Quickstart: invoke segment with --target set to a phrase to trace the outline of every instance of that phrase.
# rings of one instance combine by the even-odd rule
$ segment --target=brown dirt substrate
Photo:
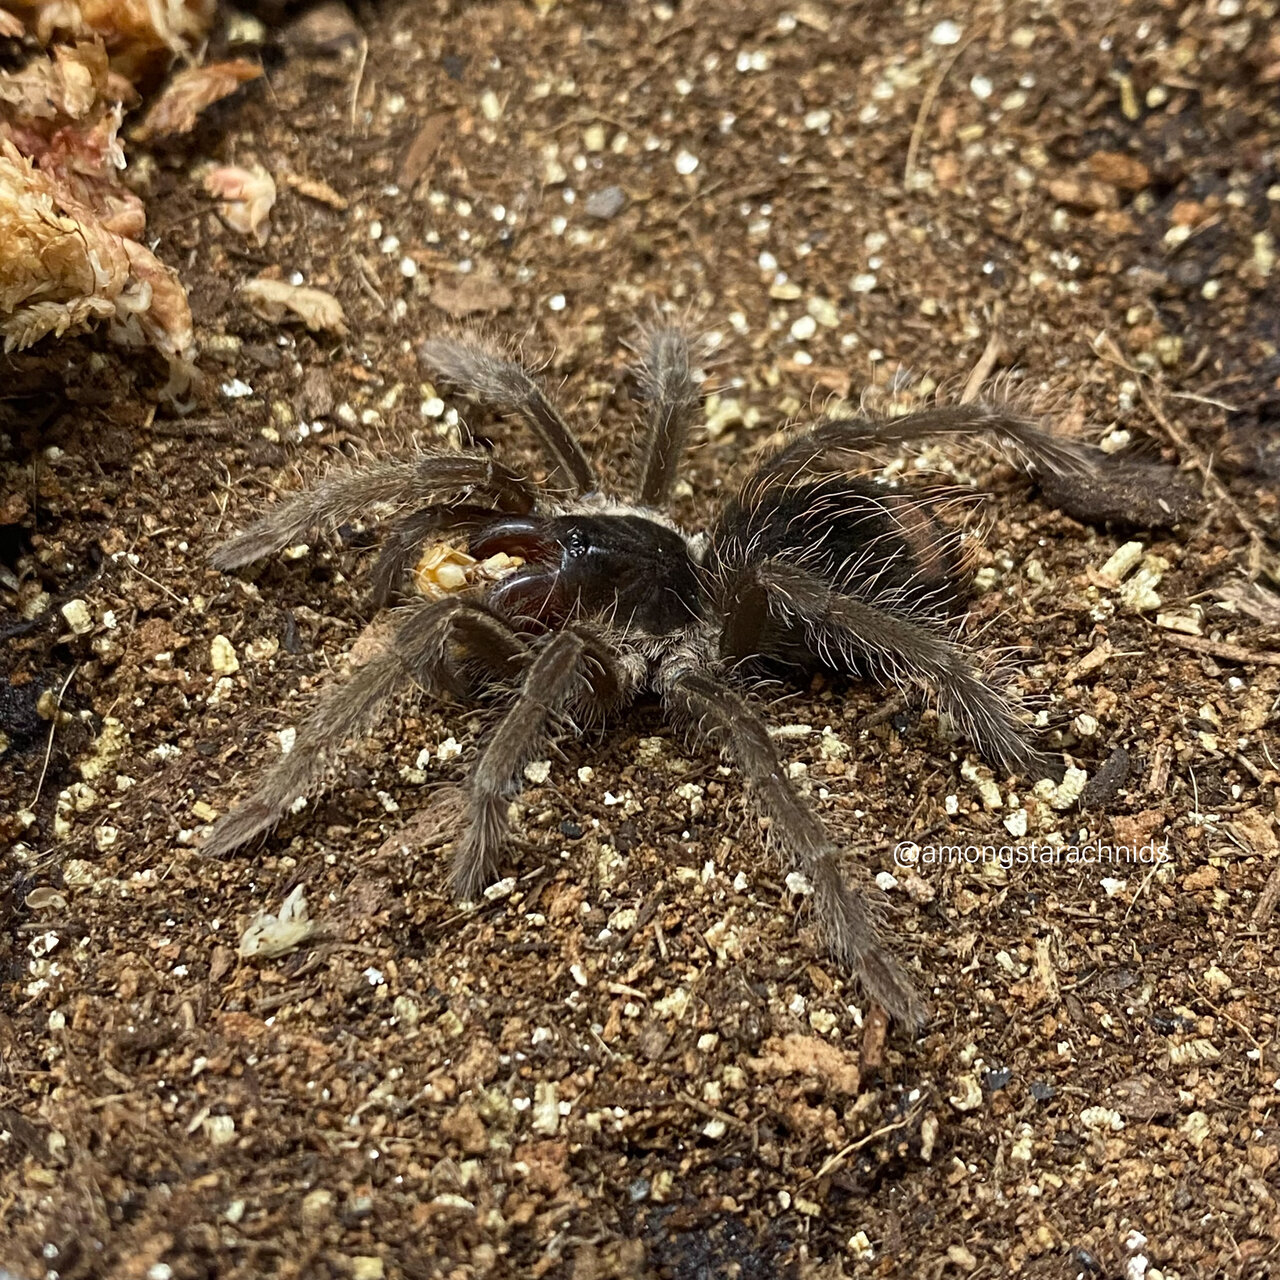
[[[3,401],[0,834],[10,841],[0,938],[0,1261],[19,1277],[958,1276],[1264,1276],[1280,1265],[1276,919],[1277,625],[1246,576],[1275,563],[1276,493],[1278,196],[1275,5],[1262,0],[978,5],[506,3],[371,6],[356,25],[286,15],[265,53],[269,74],[148,165],[148,206],[160,253],[189,281],[208,383],[188,417],[157,401],[165,370],[87,338],[11,360]],[[853,874],[897,873],[885,896],[910,966],[931,995],[933,1017],[918,1040],[880,1024],[817,946],[803,904],[768,860],[736,777],[694,754],[644,705],[600,739],[570,740],[521,800],[511,893],[464,912],[447,900],[435,817],[489,720],[468,709],[415,706],[345,757],[334,788],[259,846],[214,863],[195,848],[361,632],[369,538],[359,529],[239,576],[212,572],[206,552],[265,500],[331,460],[395,449],[451,430],[415,357],[415,343],[469,307],[530,344],[615,475],[627,465],[636,407],[620,340],[659,302],[686,308],[725,335],[710,436],[691,458],[677,514],[695,528],[789,421],[870,384],[967,377],[997,332],[1002,360],[1060,392],[1068,426],[1218,472],[1204,517],[1173,533],[1135,536],[1165,562],[1158,609],[1132,613],[1098,572],[1127,534],[1068,520],[1005,465],[967,460],[964,473],[991,493],[975,622],[1017,665],[1095,789],[1060,814],[1001,780],[995,810],[926,714],[858,728],[885,696],[859,684],[767,693],[799,780],[858,852]],[[1009,841],[1026,831],[1169,844],[1170,865],[894,868],[894,843]],[[266,164],[281,188],[269,241],[253,246],[217,221],[191,172],[204,159]],[[264,269],[334,292],[347,312],[345,339],[257,320],[234,290]],[[279,960],[240,961],[241,930],[302,883],[318,933]],[[471,412],[476,435],[530,460],[518,429]]]

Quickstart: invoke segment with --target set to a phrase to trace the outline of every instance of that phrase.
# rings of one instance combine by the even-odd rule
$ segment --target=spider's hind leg
[[[1011,772],[1038,777],[1061,776],[1060,763],[1037,749],[1028,735],[1017,706],[985,679],[971,653],[934,622],[894,608],[891,603],[837,592],[824,580],[791,563],[768,561],[739,570],[739,577],[751,585],[750,597],[792,642],[812,656],[814,664],[860,676],[869,675],[907,690],[923,688],[933,693],[939,708],[983,754]]]
[[[793,482],[806,474],[841,471],[865,464],[869,454],[879,446],[895,446],[936,436],[989,437],[1002,446],[1016,464],[1039,483],[1049,501],[1071,516],[1092,523],[1112,522],[1151,529],[1167,527],[1193,514],[1199,504],[1198,494],[1172,466],[1140,460],[1114,458],[1088,444],[1056,434],[1009,402],[976,401],[966,404],[938,404],[893,418],[838,419],[821,422],[768,460],[748,482],[748,490]]]
[[[925,1020],[921,998],[883,940],[872,907],[843,879],[836,845],[816,814],[788,782],[766,726],[752,708],[708,670],[687,669],[670,674],[663,682],[663,700],[672,716],[695,736],[728,753],[745,777],[759,812],[770,821],[770,839],[812,881],[816,916],[831,954],[860,979],[869,995],[898,1020],[914,1028]]]

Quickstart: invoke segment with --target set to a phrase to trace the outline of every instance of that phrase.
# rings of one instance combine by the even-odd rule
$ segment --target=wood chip
[[[500,281],[471,274],[458,274],[450,277],[443,277],[436,282],[430,294],[431,303],[455,319],[479,313],[489,313],[507,310],[514,304],[512,291]]]
[[[1272,666],[1280,666],[1280,652],[1249,650],[1237,645],[1214,641],[1200,637],[1182,634],[1171,631],[1163,634],[1168,641],[1181,647],[1205,654],[1211,657],[1244,664],[1256,664]]]
[[[406,191],[410,191],[426,173],[448,131],[452,118],[450,113],[441,112],[429,115],[418,131],[403,157],[398,175],[398,184]]]
[[[345,211],[349,206],[349,201],[326,182],[316,179],[306,178],[293,174],[285,174],[282,179],[286,185],[306,198],[328,205],[340,211]]]
[[[860,1070],[852,1055],[819,1037],[794,1034],[783,1037],[772,1037],[765,1043],[763,1056],[748,1060],[748,1066],[757,1073],[769,1078],[801,1076],[822,1084],[834,1093],[854,1096],[859,1092],[861,1081]]]
[[[1136,157],[1123,152],[1103,151],[1094,154],[1087,159],[1088,169],[1096,179],[1127,191],[1139,191],[1151,183],[1151,173],[1148,167]]]

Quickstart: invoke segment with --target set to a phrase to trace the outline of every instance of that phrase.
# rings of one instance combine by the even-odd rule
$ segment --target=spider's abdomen
[[[510,517],[497,520],[477,531],[470,541],[470,554],[482,559],[501,551],[525,559],[526,565],[491,589],[487,598],[493,606],[509,614],[554,626],[576,616],[602,619],[620,627],[662,636],[701,617],[703,590],[684,538],[676,531],[640,515],[585,515]]]
[[[946,616],[962,606],[953,536],[930,515],[926,499],[900,493],[870,481],[843,478],[769,489],[727,507],[713,534],[709,566],[721,576],[771,560],[795,563],[830,583],[836,590],[868,600],[891,597],[903,611]]]
[[[752,570],[766,562],[792,564],[826,581],[834,590],[926,621],[943,622],[963,607],[954,536],[931,516],[927,498],[898,492],[871,481],[834,477],[806,484],[773,487],[745,495],[726,508],[712,534],[706,566],[725,593],[724,602],[740,618],[755,611],[744,607],[752,591]],[[741,659],[763,654],[794,664],[810,666],[815,655],[778,620],[758,616],[751,627],[736,626],[724,633],[725,656]]]

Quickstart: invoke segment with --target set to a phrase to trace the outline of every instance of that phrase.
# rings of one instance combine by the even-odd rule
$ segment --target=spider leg
[[[690,368],[690,345],[687,335],[676,328],[653,328],[645,334],[645,351],[638,369],[641,384],[649,403],[647,418],[648,439],[642,478],[637,497],[641,505],[655,507],[668,502],[675,483],[678,465],[699,400],[699,393]]]
[[[756,483],[789,483],[811,471],[840,470],[849,464],[842,454],[864,454],[877,445],[896,445],[936,435],[969,436],[989,434],[1012,451],[1024,468],[1034,473],[1092,474],[1098,467],[1098,458],[1106,457],[1090,446],[1061,437],[1007,407],[976,401],[965,405],[938,405],[889,419],[852,418],[819,422],[813,429],[785,447],[758,471],[753,479]]]
[[[509,468],[483,455],[462,453],[426,453],[410,459],[380,463],[356,470],[339,472],[279,503],[276,508],[213,552],[211,562],[217,569],[233,569],[298,541],[315,528],[332,528],[364,514],[371,505],[379,503],[431,503],[446,495],[477,491],[491,497],[502,512],[527,513],[535,506],[536,490]]]
[[[1170,466],[1137,460],[1113,459],[1095,447],[1058,435],[1006,404],[976,401],[962,405],[938,405],[890,419],[841,419],[822,422],[764,463],[749,482],[748,491],[771,485],[792,483],[806,474],[847,470],[855,459],[877,445],[896,445],[935,435],[995,437],[1025,472],[1037,479],[1050,502],[1068,514],[1094,524],[1108,521],[1150,528],[1164,528],[1193,513],[1199,501],[1194,489]]]
[[[468,825],[455,851],[450,880],[455,896],[462,900],[474,899],[495,874],[498,857],[507,832],[509,800],[519,791],[523,770],[540,750],[557,718],[580,707],[597,709],[617,701],[630,681],[619,659],[590,634],[582,630],[571,629],[552,634],[528,664],[520,692],[494,730],[472,774],[468,800]]]
[[[913,1027],[922,1024],[924,1012],[919,996],[882,939],[872,907],[842,878],[837,847],[817,815],[788,781],[765,724],[746,701],[707,670],[686,668],[663,679],[663,700],[672,716],[698,737],[727,753],[747,780],[758,811],[770,821],[769,837],[809,879],[814,887],[816,916],[832,955],[860,979],[869,995],[894,1017]]]
[[[982,752],[1011,772],[1044,776],[1056,772],[1057,763],[1030,744],[1015,706],[982,677],[968,650],[941,631],[935,624],[895,610],[891,605],[836,592],[822,579],[790,563],[768,561],[741,571],[742,586],[731,587],[732,597],[791,632],[799,632],[808,651],[826,666],[848,672],[869,673],[903,688],[924,686],[934,691],[939,707]],[[736,634],[732,607],[725,634]]]
[[[535,433],[561,482],[577,494],[592,491],[596,488],[595,472],[580,443],[562,416],[526,369],[477,342],[443,337],[425,341],[418,350],[422,360],[437,374],[483,405],[519,415]]]
[[[277,823],[296,800],[314,791],[343,742],[368,733],[388,711],[395,695],[414,679],[432,692],[448,691],[455,683],[453,648],[460,645],[468,658],[483,665],[495,679],[509,678],[527,657],[528,647],[504,619],[471,600],[455,598],[417,603],[403,612],[386,647],[359,667],[346,682],[327,692],[301,725],[293,748],[278,760],[253,791],[220,821],[202,850],[212,856],[224,855]]]

